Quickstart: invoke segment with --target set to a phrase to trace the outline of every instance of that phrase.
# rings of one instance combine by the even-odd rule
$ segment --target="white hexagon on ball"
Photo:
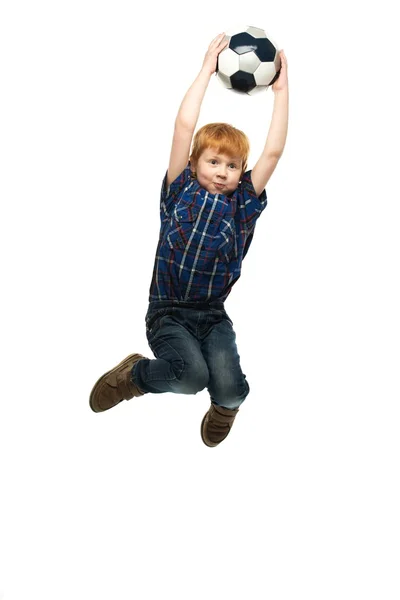
[[[239,55],[235,52],[229,48],[225,48],[218,56],[218,70],[225,76],[229,77],[239,70]]]
[[[239,66],[240,70],[244,71],[251,74],[255,72],[259,66],[261,62],[260,60],[254,52],[248,52],[239,56]]]
[[[268,86],[276,74],[275,62],[269,62],[267,63],[260,63],[259,67],[256,70],[253,74],[257,85],[262,86]]]
[[[267,36],[264,30],[250,26],[245,29],[241,30],[251,35],[255,38],[266,38]]]
[[[227,76],[220,72],[217,73],[217,78],[220,83],[226,88],[230,89],[232,88],[232,84],[230,79],[231,78]]]

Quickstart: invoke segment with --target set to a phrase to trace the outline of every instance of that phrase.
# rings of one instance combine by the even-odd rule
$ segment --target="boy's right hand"
[[[229,40],[225,36],[225,32],[217,36],[211,43],[206,53],[202,67],[202,71],[204,71],[211,76],[216,70],[217,62],[217,58],[220,52],[229,45]]]

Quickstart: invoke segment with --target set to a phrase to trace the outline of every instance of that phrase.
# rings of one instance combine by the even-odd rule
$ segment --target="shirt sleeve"
[[[188,164],[179,176],[167,187],[167,176],[168,170],[166,171],[161,188],[160,209],[161,213],[161,217],[169,216],[179,194],[185,185],[190,181],[191,172],[189,164]]]
[[[257,195],[251,179],[251,170],[245,172],[239,185],[238,190],[238,201],[241,212],[241,220],[243,221],[246,228],[249,232],[254,228],[256,221],[266,207],[267,205],[267,196],[265,188],[258,197]]]

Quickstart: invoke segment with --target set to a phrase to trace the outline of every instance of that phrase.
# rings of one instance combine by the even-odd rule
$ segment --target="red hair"
[[[203,151],[209,148],[231,157],[235,156],[240,157],[242,165],[242,170],[241,177],[247,168],[247,163],[250,147],[247,136],[241,131],[226,123],[210,123],[200,128],[194,136],[192,149],[189,160],[194,169]]]

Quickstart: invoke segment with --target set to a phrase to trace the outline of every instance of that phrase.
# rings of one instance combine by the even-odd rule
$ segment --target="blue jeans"
[[[245,376],[242,372],[236,344],[236,335],[233,329],[233,324],[225,311],[223,303],[219,301],[205,303],[178,301],[150,301],[146,317],[146,333],[149,345],[156,359],[142,359],[133,366],[132,379],[144,393],[159,393],[170,392],[182,394],[195,394],[207,387],[212,403],[230,409],[238,408],[248,395],[250,388]]]

